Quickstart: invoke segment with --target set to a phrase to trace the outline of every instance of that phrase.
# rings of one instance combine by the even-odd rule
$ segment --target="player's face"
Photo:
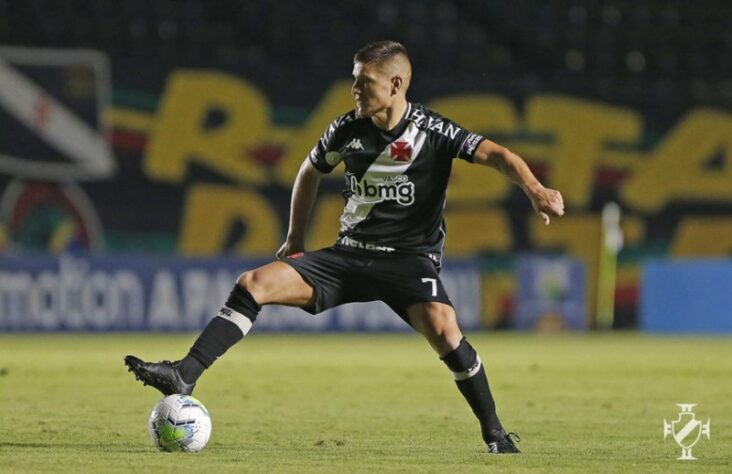
[[[386,109],[391,105],[393,94],[393,89],[391,79],[387,73],[379,64],[356,62],[353,69],[354,82],[351,91],[356,101],[356,113],[359,118],[370,117]]]

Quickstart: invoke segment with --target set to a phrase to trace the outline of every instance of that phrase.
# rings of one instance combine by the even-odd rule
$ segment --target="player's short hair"
[[[399,42],[388,40],[383,40],[370,43],[365,46],[355,53],[354,58],[354,62],[361,62],[365,64],[373,62],[381,63],[394,57],[402,55],[409,62],[409,56],[405,47]]]

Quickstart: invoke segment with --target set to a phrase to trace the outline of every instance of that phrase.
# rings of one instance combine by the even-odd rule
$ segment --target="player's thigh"
[[[254,298],[260,305],[269,304],[280,304],[294,306],[307,306],[313,303],[315,296],[314,290],[292,266],[276,261],[259,268],[246,272],[239,276],[237,283],[251,293]]]
[[[425,257],[417,256],[408,256],[403,258],[391,259],[383,259],[377,262],[372,266],[370,283],[377,287],[381,299],[410,324],[406,310],[414,304],[436,302],[452,306],[451,302],[445,288],[433,263]]]

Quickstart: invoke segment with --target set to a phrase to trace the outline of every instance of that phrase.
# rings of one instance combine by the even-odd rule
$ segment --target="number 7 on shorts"
[[[434,278],[423,278],[420,280],[424,283],[430,282],[429,283],[431,284],[431,288],[432,296],[437,296],[437,290],[436,279]]]

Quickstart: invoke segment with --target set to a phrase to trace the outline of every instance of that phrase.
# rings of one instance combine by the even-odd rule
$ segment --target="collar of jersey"
[[[369,120],[371,126],[375,129],[389,141],[392,141],[397,138],[403,134],[409,122],[407,118],[410,114],[410,112],[413,106],[411,102],[408,102],[408,105],[406,109],[404,114],[400,120],[393,128],[389,130],[385,130],[381,129],[374,124],[372,120]]]

